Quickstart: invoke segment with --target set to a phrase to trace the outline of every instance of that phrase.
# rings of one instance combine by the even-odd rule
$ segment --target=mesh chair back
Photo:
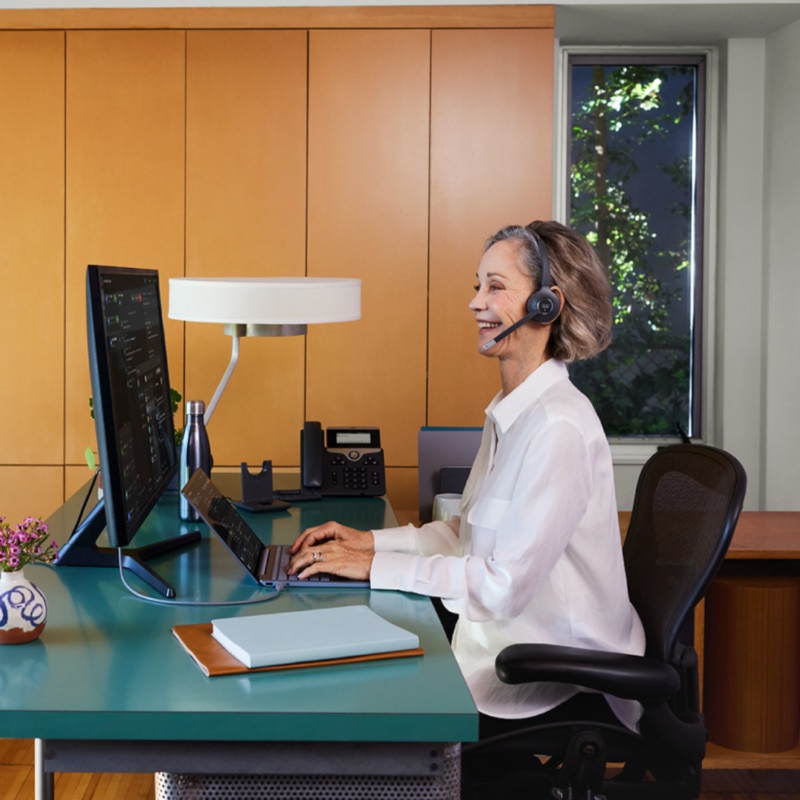
[[[630,523],[623,550],[630,597],[644,625],[647,642],[647,655],[669,661],[682,627],[721,565],[733,534],[743,502],[746,488],[746,475],[740,463],[725,451],[699,444],[667,446],[654,454],[643,467],[638,481]]]

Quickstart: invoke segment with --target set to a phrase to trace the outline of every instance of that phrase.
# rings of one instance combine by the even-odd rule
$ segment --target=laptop
[[[278,586],[304,588],[348,588],[369,587],[369,581],[352,580],[322,573],[303,580],[287,575],[286,569],[290,560],[290,545],[264,544],[227,497],[222,494],[202,469],[197,469],[182,490],[183,494],[254,581],[263,586],[273,587]]]

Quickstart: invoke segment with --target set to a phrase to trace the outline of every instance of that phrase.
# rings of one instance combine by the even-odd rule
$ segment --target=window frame
[[[570,193],[570,74],[570,57],[575,56],[603,59],[629,57],[632,62],[643,57],[663,57],[666,63],[673,57],[702,57],[705,63],[704,129],[697,134],[704,139],[703,187],[699,190],[697,211],[702,214],[697,251],[700,264],[698,276],[700,297],[699,320],[701,343],[694,378],[699,388],[700,400],[691,412],[701,431],[697,441],[712,441],[716,416],[714,398],[716,307],[716,263],[718,179],[718,112],[719,58],[717,47],[677,47],[558,45],[555,52],[557,61],[554,112],[553,217],[567,224]],[[642,465],[658,447],[680,441],[680,436],[658,437],[609,437],[615,465]]]

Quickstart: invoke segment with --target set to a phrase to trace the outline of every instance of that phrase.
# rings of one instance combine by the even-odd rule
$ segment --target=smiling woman
[[[489,404],[479,450],[464,490],[458,517],[385,530],[359,531],[332,521],[307,530],[295,541],[290,569],[302,579],[322,571],[370,580],[372,588],[413,592],[441,599],[447,612],[458,617],[451,644],[481,716],[481,736],[513,730],[533,716],[546,715],[567,701],[592,702],[576,687],[501,684],[495,673],[495,657],[505,646],[520,641],[544,641],[559,644],[604,647],[609,643],[620,652],[642,654],[644,645],[642,626],[628,599],[623,566],[610,451],[606,436],[590,402],[570,381],[566,363],[601,351],[609,341],[611,321],[610,286],[604,270],[585,238],[555,221],[504,228],[488,240],[478,268],[478,285],[470,306],[478,325],[478,354],[498,361],[503,388]],[[637,704],[607,696],[608,710],[631,727],[640,713]],[[464,764],[467,784],[476,779],[475,764]]]
[[[494,245],[507,240],[518,247],[516,267],[528,274],[534,290],[525,301],[525,316],[492,341],[498,341],[524,322],[533,321],[544,324],[555,323],[550,332],[549,354],[566,362],[587,359],[603,351],[611,342],[611,325],[610,286],[607,272],[582,236],[557,223],[536,222],[527,227],[511,226],[503,229],[488,240],[484,259],[491,254]]]
[[[479,326],[479,354],[499,359],[503,393],[508,394],[551,355],[548,351],[548,341],[550,337],[550,324],[538,320],[537,284],[525,262],[523,246],[519,238],[499,239],[488,247],[480,263],[478,274],[479,282],[475,296],[470,304]],[[528,310],[528,305],[533,306],[533,312]],[[554,304],[560,308],[559,300]]]

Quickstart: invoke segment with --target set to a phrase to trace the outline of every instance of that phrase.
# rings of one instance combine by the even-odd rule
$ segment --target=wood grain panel
[[[418,505],[418,473],[415,467],[398,467],[396,468],[387,468],[386,476],[387,496],[398,519],[403,516],[401,524],[405,524],[404,520],[411,516],[416,522],[419,518]]]
[[[47,517],[60,506],[63,501],[64,468],[60,466],[0,466],[0,516],[4,516],[9,524],[14,525],[27,516]]]
[[[83,464],[83,448],[96,442],[87,404],[90,388],[85,327],[85,272],[87,264],[118,265],[159,269],[163,302],[166,306],[168,277],[183,274],[185,34],[171,31],[79,31],[67,33],[67,220],[66,420],[66,463]],[[182,386],[182,325],[166,321],[171,385]]]
[[[339,6],[303,7],[282,6],[264,7],[226,7],[222,4],[218,7],[196,8],[96,8],[0,9],[0,28],[30,29],[141,28],[215,29],[248,28],[290,29],[309,28],[396,28],[535,27],[553,28],[554,23],[554,5],[547,5],[385,6]]]
[[[187,276],[295,276],[305,274],[307,35],[304,31],[211,31],[189,33],[187,49]],[[250,339],[242,342],[239,365],[209,425],[213,456],[217,465],[239,465],[243,459],[254,466],[269,458],[280,464],[298,464],[299,434],[303,419],[305,341],[302,336],[285,339]],[[221,325],[186,324],[186,398],[209,401],[230,357],[231,341]]]
[[[0,296],[0,340],[2,347],[3,402],[0,417],[0,462],[6,464],[59,464],[63,456],[63,398],[64,176],[64,34],[53,32],[31,33],[4,33],[0,33],[0,270],[2,285]],[[0,504],[0,514],[8,513]]]
[[[416,464],[416,432],[425,419],[427,308],[427,222],[429,98],[429,31],[312,31],[310,43],[308,274],[362,278],[362,318],[359,322],[322,326],[309,330],[307,416],[321,420],[324,425],[380,425],[387,464],[402,465]]]
[[[719,577],[712,582],[706,598],[705,655],[707,675],[704,692],[704,707],[710,740],[724,747],[746,751],[775,752],[791,750],[797,746],[800,727],[800,577]]]
[[[551,217],[553,34],[550,30],[435,31],[433,35],[431,169],[431,211],[429,389],[429,425],[481,425],[485,406],[499,388],[498,368],[492,359],[477,354],[477,331],[468,305],[473,295],[475,275],[485,239],[503,225]]]

